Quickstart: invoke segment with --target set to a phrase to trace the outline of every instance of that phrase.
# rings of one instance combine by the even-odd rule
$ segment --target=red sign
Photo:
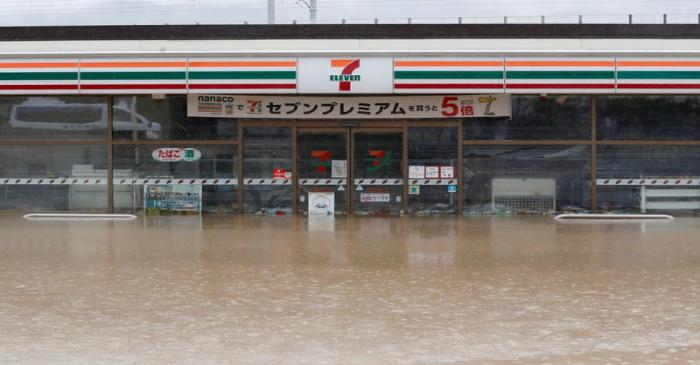
[[[157,158],[161,161],[179,161],[181,158],[181,154],[180,156],[181,150],[179,149],[168,149],[163,148],[156,150],[157,156]]]
[[[315,159],[312,162],[312,166],[315,170],[316,173],[323,174],[327,172],[331,166],[332,151],[327,150],[311,150],[311,157]]]
[[[360,66],[360,59],[331,59],[331,67],[335,69],[339,68],[342,72],[338,75],[330,75],[330,81],[339,81],[339,91],[351,91],[351,81],[360,81],[360,75],[352,75]]]
[[[278,179],[285,179],[286,172],[285,169],[278,168],[274,168],[276,169],[273,169],[273,178]]]

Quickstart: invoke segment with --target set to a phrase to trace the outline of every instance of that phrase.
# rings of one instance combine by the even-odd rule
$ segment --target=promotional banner
[[[144,185],[144,203],[147,215],[196,214],[201,214],[202,189],[202,185]]]
[[[402,96],[344,97],[266,96],[240,95],[201,95],[189,94],[188,99],[188,116],[192,117],[290,119],[375,119],[446,118],[495,117],[511,117],[511,95],[474,95]]]

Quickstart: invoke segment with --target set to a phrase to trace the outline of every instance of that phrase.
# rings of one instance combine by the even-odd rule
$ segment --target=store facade
[[[321,41],[304,41],[322,50],[281,52],[276,44],[262,50],[228,52],[222,47],[204,52],[186,41],[172,40],[158,44],[182,49],[170,52],[116,52],[114,44],[77,43],[81,47],[99,47],[101,51],[68,52],[67,41],[48,41],[60,51],[9,54],[13,42],[0,42],[6,56],[0,57],[0,208],[4,212],[70,211],[74,212],[291,214],[323,213],[364,215],[509,214],[604,211],[696,213],[700,205],[700,58],[692,55],[691,46],[669,53],[603,49],[580,54],[572,50],[431,51],[427,50],[337,51]],[[47,40],[22,44],[24,48],[46,49]],[[658,49],[668,46],[658,39]],[[544,42],[534,36],[533,45]]]

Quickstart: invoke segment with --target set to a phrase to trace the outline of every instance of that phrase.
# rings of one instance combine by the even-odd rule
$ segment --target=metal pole
[[[541,24],[545,24],[545,17],[543,14],[541,17]]]
[[[663,14],[663,24],[667,24],[667,14]]]
[[[631,14],[629,14],[628,17],[629,24],[633,24],[633,15]]]
[[[317,15],[317,0],[310,0],[310,19],[312,24],[314,24],[316,23]]]
[[[268,24],[275,24],[275,0],[268,0]]]
[[[579,24],[583,24],[583,17],[584,16],[580,15],[578,17],[578,22]]]

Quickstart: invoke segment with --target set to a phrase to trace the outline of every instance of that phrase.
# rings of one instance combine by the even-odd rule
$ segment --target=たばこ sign
[[[183,161],[190,162],[199,160],[201,157],[201,153],[199,150],[192,148],[160,148],[152,151],[152,157],[156,160],[162,162],[176,162]]]

